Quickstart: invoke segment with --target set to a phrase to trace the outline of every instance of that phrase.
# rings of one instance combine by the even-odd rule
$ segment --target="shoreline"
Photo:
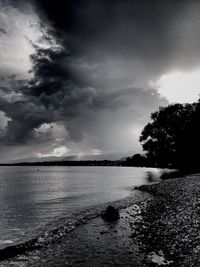
[[[57,242],[53,243],[48,246],[22,254],[12,259],[0,262],[0,266],[96,266],[200,266],[200,260],[199,256],[200,248],[200,236],[199,232],[200,222],[200,173],[186,177],[162,181],[158,183],[143,185],[138,188],[143,192],[145,198],[139,200],[132,198],[133,203],[119,203],[120,213],[120,219],[114,223],[106,223],[98,216],[88,221],[81,224],[71,232],[67,233]]]
[[[0,266],[13,266],[21,264],[27,261],[30,256],[30,259],[35,252],[40,254],[40,250],[45,249],[55,243],[59,242],[66,236],[71,232],[75,230],[82,225],[89,224],[93,219],[100,218],[101,212],[106,209],[107,205],[113,205],[119,209],[123,209],[133,205],[137,202],[141,202],[148,197],[148,193],[144,193],[138,190],[132,191],[131,187],[125,188],[132,194],[125,198],[96,205],[88,207],[84,209],[68,215],[70,216],[58,218],[48,223],[44,228],[40,230],[39,234],[28,240],[23,243],[18,243],[14,245],[8,246],[0,250]],[[23,258],[23,262],[21,262],[21,258]]]

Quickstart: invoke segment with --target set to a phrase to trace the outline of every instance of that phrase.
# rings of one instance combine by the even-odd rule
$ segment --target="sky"
[[[42,0],[0,0],[0,152],[0,162],[7,162],[54,159],[117,159],[137,153],[142,153],[139,137],[142,130],[149,121],[151,113],[171,103],[191,103],[198,100],[200,91],[200,17],[200,1],[194,0],[189,1],[169,0],[60,0],[56,1]]]

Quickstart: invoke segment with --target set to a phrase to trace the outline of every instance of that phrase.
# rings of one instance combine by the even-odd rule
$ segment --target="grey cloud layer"
[[[18,77],[12,77],[13,84],[8,93],[5,87],[0,88],[0,109],[9,119],[6,134],[0,136],[1,144],[16,147],[23,145],[33,150],[34,144],[41,143],[42,149],[53,140],[59,144],[73,147],[72,143],[77,143],[85,149],[90,147],[104,152],[135,150],[139,148],[138,143],[139,132],[147,122],[151,112],[155,110],[161,105],[166,105],[167,101],[160,96],[156,90],[148,87],[149,80],[154,80],[167,71],[177,68],[191,68],[200,64],[197,56],[200,51],[199,35],[200,21],[198,17],[200,9],[200,3],[196,1],[137,1],[90,0],[86,1],[71,0],[58,2],[44,0],[40,1],[31,1],[40,17],[42,31],[43,25],[50,24],[55,28],[42,37],[51,45],[43,47],[34,45],[35,52],[31,57],[33,66],[32,70],[33,78],[28,83],[16,84]],[[51,129],[39,136],[36,130],[46,123],[49,124],[54,123],[63,125],[67,131],[64,137],[56,141],[55,134],[51,134]],[[24,9],[23,1],[17,1],[14,6]],[[5,33],[1,29],[0,35]]]
[[[41,9],[42,7],[47,16],[57,28],[65,32],[68,37],[67,41],[72,50],[75,55],[84,56],[91,61],[104,61],[109,57],[119,57],[125,60],[132,58],[145,62],[156,73],[170,67],[172,62],[178,67],[190,67],[197,63],[196,56],[200,49],[199,31],[200,25],[199,16],[200,6],[200,2],[195,0],[189,1],[170,0],[168,1],[126,0],[116,1],[112,0],[106,1],[107,0],[68,1],[66,6],[66,1],[60,1],[59,4],[43,0],[44,1],[38,1]]]

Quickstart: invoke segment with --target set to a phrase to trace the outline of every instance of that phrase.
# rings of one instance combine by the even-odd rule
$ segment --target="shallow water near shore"
[[[69,218],[69,223],[68,225],[69,229],[73,226],[72,214],[76,214],[76,217],[88,208],[109,202],[127,198],[132,193],[127,188],[140,185],[148,182],[148,175],[150,171],[159,177],[160,171],[156,169],[142,168],[97,167],[23,167],[0,167],[0,220],[1,224],[0,233],[0,249],[29,240],[38,234],[45,226],[54,224],[59,221],[60,227],[63,221],[58,218]]]

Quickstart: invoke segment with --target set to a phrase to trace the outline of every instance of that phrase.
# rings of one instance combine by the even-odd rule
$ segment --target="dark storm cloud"
[[[11,119],[8,123],[6,131],[6,135],[1,137],[1,142],[5,145],[13,145],[19,143],[19,144],[27,142],[29,140],[33,139],[33,130],[39,127],[42,123],[46,122],[51,121],[50,114],[51,113],[47,114],[43,106],[42,106],[37,102],[33,99],[29,99],[29,101],[17,101],[10,103],[1,99],[0,102],[1,110],[5,113],[7,117]]]
[[[6,30],[2,28],[0,28],[0,34],[7,34]]]
[[[156,107],[159,96],[154,89],[145,90],[138,88],[129,88],[111,92],[96,89],[92,87],[80,87],[78,82],[73,77],[68,70],[63,64],[63,62],[67,56],[65,52],[65,47],[60,45],[47,48],[36,48],[37,52],[32,57],[34,78],[26,85],[22,87],[20,83],[17,90],[17,83],[14,84],[16,93],[22,93],[22,99],[16,100],[9,102],[2,97],[0,102],[1,110],[5,113],[7,117],[11,119],[8,123],[7,132],[2,141],[12,145],[16,143],[34,142],[35,136],[35,130],[45,123],[62,122],[66,127],[69,133],[69,137],[73,140],[80,141],[82,137],[82,124],[73,124],[73,118],[80,117],[86,112],[98,112],[105,109],[111,111],[120,109],[132,105],[138,110],[139,106],[143,106],[144,101],[149,103],[150,109],[152,108],[152,102]],[[7,90],[6,88],[1,88],[4,94]],[[167,103],[163,99],[163,104]]]
[[[116,6],[113,1],[106,2],[102,1],[91,1],[84,2],[78,1],[68,1],[66,7],[66,1],[62,1],[58,4],[53,4],[48,1],[41,1],[37,4],[42,8],[43,12],[53,24],[55,27],[55,32],[49,32],[43,38],[51,43],[51,38],[57,37],[58,47],[42,48],[35,45],[36,53],[31,58],[34,66],[32,70],[34,77],[27,86],[23,86],[18,90],[25,98],[9,103],[4,100],[1,101],[1,110],[11,119],[8,123],[7,129],[6,142],[11,144],[15,143],[22,143],[34,139],[34,131],[44,123],[49,123],[55,121],[64,121],[80,115],[85,109],[96,110],[106,109],[115,110],[120,108],[129,104],[130,97],[137,98],[144,94],[143,90],[133,89],[125,89],[114,92],[104,92],[95,88],[91,87],[90,80],[85,80],[73,70],[67,62],[81,57],[81,50],[84,51],[87,46],[92,46],[96,42],[101,47],[103,45],[103,40],[106,40],[105,47],[112,42],[114,37],[111,31],[119,26],[121,27],[119,34],[124,30],[124,16],[127,15],[128,24],[133,21],[131,18],[132,14],[129,14],[130,2],[125,2]],[[81,138],[81,124],[78,128],[71,123],[64,122],[68,128],[71,138],[77,140]],[[137,1],[131,8],[136,13],[142,8]],[[19,8],[23,8],[22,1],[18,1],[20,3]],[[146,95],[151,95],[151,91],[146,91]],[[132,39],[128,40],[132,46]],[[128,47],[123,47],[124,52]],[[122,10],[121,17],[118,16]],[[78,40],[82,43],[79,44]]]
[[[90,0],[85,1],[71,0],[67,1],[51,2],[47,0],[37,2],[49,19],[57,29],[66,33],[66,41],[71,50],[75,55],[87,53],[87,57],[94,57],[93,60],[105,60],[105,57],[113,55],[119,55],[126,58],[133,57],[146,62],[158,71],[160,67],[169,63],[175,56],[178,61],[180,52],[183,57],[182,45],[177,42],[182,38],[190,39],[189,32],[185,31],[188,24],[191,31],[194,29],[190,24],[191,19],[195,24],[199,25],[198,16],[198,12],[200,5],[199,1],[157,1],[159,0],[149,1],[145,0],[141,1],[122,0],[118,1],[110,0],[98,0],[94,1]],[[187,53],[183,56],[190,60],[194,60],[197,51],[193,51],[193,42],[196,41],[196,48],[199,52],[199,42],[198,33],[195,28],[196,36],[193,36],[193,40],[187,40]],[[178,21],[181,25],[175,25]]]
[[[154,80],[169,69],[180,66],[184,68],[198,63],[197,55],[200,51],[199,29],[200,23],[197,18],[200,3],[196,1],[186,1],[108,0],[63,0],[57,1],[41,0],[29,1],[40,16],[40,29],[43,34],[40,42],[50,44],[41,46],[33,43],[35,53],[31,56],[33,77],[27,82],[20,82],[17,76],[10,76],[9,87],[1,86],[0,91],[0,109],[9,119],[5,134],[0,137],[1,143],[13,145],[26,144],[32,145],[39,141],[51,138],[49,132],[39,139],[36,130],[45,124],[57,123],[65,126],[68,135],[63,142],[80,142],[87,136],[90,141],[89,145],[95,145],[99,149],[103,150],[109,147],[110,151],[115,147],[114,140],[116,135],[116,145],[118,149],[127,149],[129,144],[125,137],[124,132],[131,128],[141,129],[148,120],[150,113],[155,110],[161,105],[166,105],[167,101],[160,96],[156,90],[148,87],[148,83],[150,79]],[[13,1],[8,2],[26,13],[26,1]],[[106,141],[107,135],[113,135],[112,140]],[[51,30],[43,30],[50,25]],[[195,30],[191,36],[191,29]],[[0,28],[0,33],[4,33]]]

